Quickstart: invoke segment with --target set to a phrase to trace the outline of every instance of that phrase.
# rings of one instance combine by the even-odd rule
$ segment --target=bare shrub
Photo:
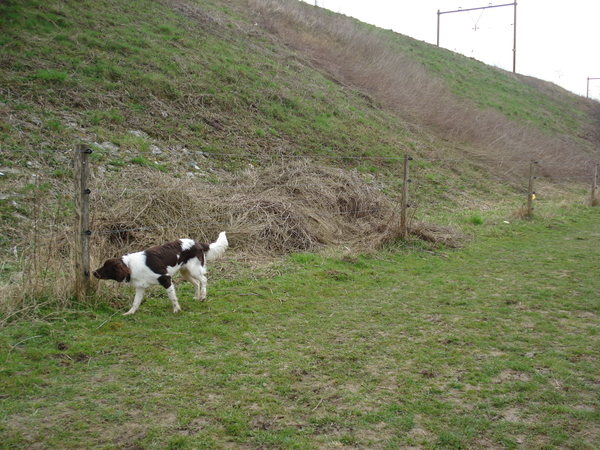
[[[512,218],[517,219],[523,220],[528,218],[528,210],[527,206],[523,205],[514,211],[511,215]]]

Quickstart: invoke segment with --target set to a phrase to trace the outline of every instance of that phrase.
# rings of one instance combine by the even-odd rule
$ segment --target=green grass
[[[320,155],[326,147],[328,155],[357,156],[367,149],[375,156],[397,156],[400,150],[419,142],[419,154],[440,148],[394,114],[383,110],[378,101],[309,67],[303,58],[271,39],[265,31],[253,32],[255,11],[243,2],[226,3],[197,0],[182,10],[146,0],[132,3],[58,1],[52,4],[37,0],[5,2],[0,8],[3,37],[0,41],[4,87],[0,99],[7,111],[20,119],[0,127],[0,137],[5,148],[30,148],[44,141],[46,147],[63,149],[73,138],[73,130],[67,123],[76,123],[82,140],[108,140],[133,128],[147,131],[153,139],[183,144],[192,150],[210,150],[229,153],[261,153],[284,146],[288,152]],[[495,109],[510,118],[558,135],[585,136],[590,123],[589,110],[574,97],[554,95],[488,66],[453,53],[363,24],[362,31],[384,36],[392,54],[398,51],[422,62],[429,70],[428,78],[442,77],[449,90],[484,109]],[[50,112],[54,113],[41,138],[30,125],[25,134],[21,127]],[[202,124],[217,120],[222,125],[216,129]],[[323,11],[323,17],[331,16],[332,25],[338,24],[328,12]]]
[[[195,303],[189,284],[178,284],[183,313],[173,316],[167,297],[157,288],[134,317],[121,317],[133,294],[128,288],[115,292],[115,303],[61,312],[46,311],[33,321],[12,323],[0,331],[1,448],[212,448],[276,448],[281,449],[358,448],[394,449],[411,446],[426,449],[502,448],[514,449],[595,449],[600,438],[598,384],[600,285],[596,276],[600,210],[574,206],[558,217],[525,221],[486,220],[467,249],[424,252],[413,242],[370,255],[296,254],[270,272],[276,276],[233,274],[224,279],[214,272],[207,303]]]
[[[484,223],[484,219],[482,218],[480,214],[476,213],[477,214],[473,214],[469,219],[469,222],[474,225],[481,225]]]
[[[529,124],[548,132],[571,134],[575,133],[591,123],[590,118],[581,106],[580,100],[575,96],[570,96],[562,89],[543,81],[526,77],[520,77],[484,64],[471,58],[446,50],[433,51],[427,44],[399,37],[399,43],[403,48],[413,49],[409,53],[424,64],[434,73],[443,78],[449,88],[458,96],[472,101],[481,109],[493,109],[515,121]]]
[[[58,111],[44,136],[46,146],[61,148],[72,139],[72,130],[64,122],[73,121],[87,134],[81,139],[108,140],[134,127],[146,131],[153,139],[181,143],[192,149],[231,153],[249,151],[238,143],[240,138],[251,143],[250,150],[284,142],[293,150],[303,153],[319,153],[324,144],[350,155],[358,153],[361,149],[378,147],[389,154],[400,146],[400,140],[387,130],[394,119],[388,114],[374,109],[355,91],[345,91],[279,47],[275,48],[262,34],[248,34],[221,21],[237,14],[227,8],[218,12],[210,2],[198,1],[193,5],[207,17],[181,14],[159,3],[146,1],[116,5],[111,2],[58,2],[52,5],[35,0],[2,4],[4,38],[2,44],[3,72],[6,95],[0,99],[8,109],[18,111],[25,122],[40,111]],[[8,125],[0,131],[3,144],[9,148],[28,148],[36,144],[33,133],[23,134],[18,126]],[[223,125],[218,130],[197,124],[216,119]],[[361,109],[362,122],[357,123],[358,114],[349,108]],[[384,145],[380,143],[381,134],[390,134]],[[42,107],[36,99],[48,99]],[[71,117],[65,120],[65,110]]]
[[[471,142],[457,142],[452,134],[423,123],[408,115],[385,111],[380,97],[356,90],[342,78],[314,69],[323,58],[303,55],[279,33],[276,38],[257,25],[245,1],[138,2],[9,0],[0,4],[1,113],[9,119],[0,124],[0,162],[3,168],[2,191],[20,197],[0,200],[5,256],[0,271],[2,282],[18,279],[27,264],[47,265],[41,253],[27,263],[14,242],[30,242],[28,230],[71,230],[73,206],[70,157],[65,155],[75,142],[112,142],[119,150],[95,150],[91,156],[96,176],[132,167],[151,167],[181,177],[198,151],[217,154],[206,161],[207,169],[239,170],[272,157],[319,155],[354,169],[394,197],[399,192],[402,154],[414,156],[410,194],[417,220],[457,225],[475,238],[466,249],[452,250],[411,242],[368,256],[297,254],[264,273],[211,273],[208,303],[193,302],[190,285],[178,284],[183,312],[174,316],[162,290],[156,288],[135,317],[121,317],[134,293],[116,287],[110,303],[50,310],[46,303],[68,305],[67,299],[23,297],[31,319],[12,322],[0,330],[0,448],[180,449],[461,448],[594,449],[598,439],[598,350],[597,211],[577,206],[560,210],[540,193],[533,221],[504,220],[510,215],[481,205],[523,204],[522,186],[510,185],[488,175],[507,170],[467,163]],[[478,63],[394,34],[390,40],[422,62],[455,95],[513,118],[518,128],[527,123],[552,135],[577,136],[583,149],[597,148],[587,139],[590,119],[573,98],[555,97]],[[49,150],[43,153],[8,152],[4,149]],[[60,278],[54,273],[39,271],[46,281]],[[559,190],[548,184],[546,198]],[[221,184],[219,172],[206,176]],[[157,145],[164,153],[153,154],[150,146]],[[386,157],[366,161],[355,156]],[[327,35],[316,33],[311,37],[315,42]]]

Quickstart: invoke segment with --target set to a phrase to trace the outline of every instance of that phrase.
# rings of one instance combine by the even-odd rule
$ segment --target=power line
[[[600,78],[594,78],[588,77],[587,80],[587,85],[586,98],[589,98],[590,84],[590,80],[600,80]]]
[[[514,25],[513,48],[513,73],[516,73],[516,69],[517,33],[517,4],[515,1],[514,3],[498,5],[491,5],[483,7],[453,10],[454,11],[442,11],[438,10],[437,15],[438,15],[437,22],[437,46],[440,47],[440,21],[441,15],[453,13],[468,12],[478,10],[483,10],[482,12],[487,9],[503,7],[510,6],[514,6],[514,20],[513,27]],[[475,23],[475,29],[477,29],[477,23]]]

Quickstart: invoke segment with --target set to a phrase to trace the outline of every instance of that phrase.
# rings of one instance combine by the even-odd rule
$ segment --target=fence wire
[[[129,185],[104,189],[91,187],[92,196],[119,192],[126,194],[179,191],[183,192],[206,189],[226,190],[259,188],[265,191],[276,188],[291,189],[310,186],[306,184],[276,184],[260,186],[254,185],[227,185],[203,181],[201,186],[162,188],[140,188]],[[251,160],[268,159],[272,161],[296,159],[316,160],[323,159],[339,161],[378,161],[397,163],[403,161],[404,157],[394,156],[370,156],[306,155],[233,153],[201,152],[200,156],[204,158],[239,158]],[[530,164],[531,159],[504,159],[498,160],[488,159],[482,160],[462,158],[429,158],[415,157],[410,163],[415,171],[422,172],[438,165],[465,163],[475,165],[508,166],[523,168],[524,164]],[[50,242],[43,243],[23,237],[12,238],[5,235],[0,236],[0,246],[9,246],[12,250],[21,247],[48,247],[56,244],[57,240],[67,240],[83,233],[72,231],[53,231],[51,226],[48,230]],[[203,217],[193,217],[185,220],[138,227],[92,231],[92,235],[108,235],[136,231],[144,231],[168,227],[183,227],[193,223],[201,223],[205,225],[226,225],[228,222],[202,222]],[[40,181],[37,177],[33,186],[34,192],[19,192],[4,188],[0,193],[0,202],[34,198],[40,201],[42,196],[58,198],[65,197],[65,193],[57,190],[42,189],[39,185]],[[440,179],[419,176],[409,180],[413,185],[429,183],[453,185],[468,182],[487,182],[494,181],[491,177],[475,178]],[[66,155],[71,151],[52,149],[0,149],[0,154],[16,153],[41,155],[51,153]],[[358,215],[391,212],[397,212],[398,208],[386,208],[364,209],[332,213],[328,216]],[[535,176],[535,180],[546,179],[555,182],[562,182],[591,180],[593,176],[556,176]],[[286,204],[297,205],[315,201],[326,197],[320,196],[311,198],[288,200]],[[102,154],[114,154],[115,151],[102,149],[92,146],[95,152]],[[231,214],[242,214],[250,212],[255,208],[234,210]],[[528,181],[528,176],[512,176],[511,181]],[[17,175],[32,175],[41,171],[29,167],[30,172],[22,172]],[[11,175],[0,170],[0,180]],[[147,156],[146,152],[137,152],[127,151],[128,155],[142,154]],[[442,203],[426,201],[422,203],[430,205],[438,205]],[[50,176],[51,172],[42,172],[42,177]],[[34,232],[40,228],[38,223],[34,223]],[[589,161],[586,165],[597,165],[597,162]],[[547,161],[540,160],[536,162],[542,165]],[[427,168],[418,166],[427,162]],[[414,209],[418,204],[411,204]],[[548,162],[554,166],[556,162]],[[44,207],[38,204],[36,208]]]

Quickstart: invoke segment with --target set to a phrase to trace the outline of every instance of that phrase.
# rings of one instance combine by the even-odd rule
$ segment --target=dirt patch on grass
[[[529,373],[516,371],[512,370],[503,370],[496,378],[491,381],[498,384],[506,382],[527,382],[531,380],[531,376]]]
[[[469,238],[464,234],[459,232],[451,228],[423,222],[419,222],[411,225],[410,230],[411,234],[423,240],[434,244],[441,245],[452,248],[462,248]]]

